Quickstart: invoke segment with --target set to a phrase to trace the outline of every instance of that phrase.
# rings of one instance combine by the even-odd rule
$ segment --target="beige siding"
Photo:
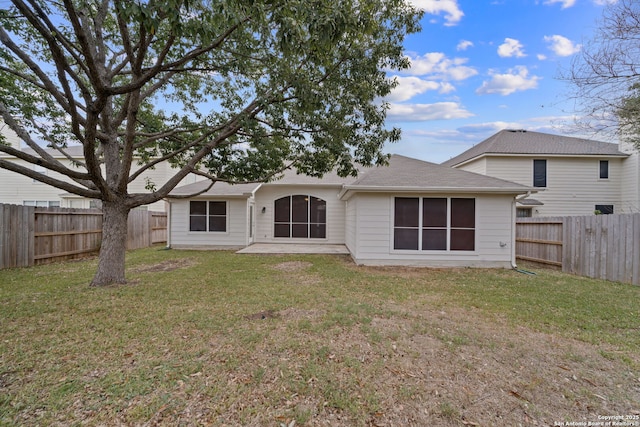
[[[22,205],[24,201],[51,201],[58,202],[63,207],[69,207],[64,204],[62,196],[65,192],[64,191],[39,182],[20,174],[0,168],[0,203]],[[48,176],[68,182],[71,180],[55,172],[47,171]],[[14,162],[28,168],[35,170],[33,166],[26,162],[12,158]]]
[[[545,205],[534,207],[534,216],[582,215],[593,214],[596,204],[612,204],[616,213],[622,210],[621,192],[622,182],[622,159],[614,158],[575,158],[553,157],[534,157],[547,160],[547,187],[530,197],[541,201]],[[488,157],[486,174],[492,176],[529,186],[533,185],[533,157],[517,157]],[[599,179],[599,164],[599,160],[609,160],[609,179]],[[467,170],[465,166],[460,168]]]
[[[66,192],[57,188],[39,182],[20,174],[0,168],[0,203],[21,205],[26,201],[47,201],[60,203],[60,207],[89,208],[89,200]],[[129,185],[129,193],[146,193],[150,191],[144,188],[149,182],[160,188],[176,171],[166,162],[157,165],[155,169],[146,171]],[[165,211],[165,201],[160,201],[147,206],[148,210],[159,211]],[[47,175],[65,182],[72,182],[68,177],[52,171],[46,171]],[[13,157],[5,157],[20,165],[33,169],[33,165]],[[195,182],[196,176],[191,174],[178,185],[183,185]],[[61,159],[60,162],[71,169],[70,161]],[[136,170],[135,164],[132,171]]]
[[[393,249],[393,194],[357,194],[352,199],[357,199],[358,223],[357,243],[352,253],[355,263],[369,265],[400,265],[441,267],[452,266],[500,267],[509,269],[512,260],[513,232],[513,196],[498,196],[458,195],[454,197],[476,197],[476,250],[472,252],[460,252],[444,251],[440,252],[418,251],[399,251]],[[439,195],[427,194],[420,197],[446,197],[449,195]]]
[[[5,143],[17,149],[21,149],[21,142],[17,135],[0,119],[0,132],[5,138]]]
[[[339,200],[337,196],[341,187],[324,187],[281,185],[274,185],[264,184],[256,193],[255,203],[256,209],[256,225],[255,242],[289,243],[328,244],[345,244],[345,207],[344,202]],[[274,203],[277,199],[291,195],[309,195],[320,198],[326,201],[327,210],[326,225],[326,239],[314,239],[274,238]],[[264,206],[265,212],[261,213]]]
[[[467,171],[485,175],[487,175],[487,165],[486,158],[483,158],[471,161],[460,168]]]
[[[640,212],[640,155],[638,152],[634,152],[631,156],[624,160],[622,164],[622,205],[619,213],[635,213]]]
[[[189,231],[189,200],[172,201],[170,211],[170,246],[176,248],[192,248],[196,247],[205,248],[239,248],[248,245],[247,223],[248,213],[248,207],[247,199],[227,199],[227,232],[193,232]],[[222,200],[220,199],[205,199],[208,200]]]
[[[358,202],[357,198],[353,198],[345,202],[346,203],[345,232],[345,244],[352,253],[355,252],[357,242],[358,226],[357,210]]]

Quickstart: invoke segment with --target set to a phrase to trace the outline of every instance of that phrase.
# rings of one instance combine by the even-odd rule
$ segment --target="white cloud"
[[[413,121],[423,121],[446,120],[473,117],[472,113],[468,111],[458,103],[454,102],[442,102],[431,104],[400,104],[394,103],[390,104],[390,109],[387,116],[390,121],[400,121],[404,122]]]
[[[455,58],[451,59],[446,57],[444,53],[438,52],[432,53],[428,53],[422,56],[415,57],[407,56],[411,63],[411,68],[402,72],[405,74],[420,76],[430,75],[434,78],[446,80],[453,80],[457,81],[464,80],[479,73],[473,68],[465,65],[468,59],[464,58]]]
[[[461,40],[458,44],[456,48],[459,51],[463,51],[469,48],[474,46],[474,43],[470,41],[466,40]]]
[[[469,134],[493,134],[501,130],[508,129],[522,129],[523,127],[519,122],[513,122],[496,121],[494,122],[490,122],[474,124],[463,126],[457,129],[462,133]]]
[[[543,4],[549,5],[557,3],[561,3],[561,8],[564,9],[574,6],[576,2],[576,0],[546,0]]]
[[[537,54],[537,59],[541,61],[543,61],[547,59],[547,56],[543,54]]]
[[[617,3],[618,0],[593,0],[593,3],[597,5],[602,6],[606,5],[613,4]]]
[[[553,35],[551,36],[545,36],[544,39],[549,45],[548,48],[553,51],[556,55],[564,57],[572,55],[580,51],[582,46],[579,44],[575,44],[567,38],[559,35]]]
[[[510,38],[505,38],[504,43],[498,47],[498,55],[501,57],[522,57],[527,56],[524,54],[523,47],[524,47],[518,40]]]
[[[398,82],[398,86],[392,90],[391,94],[385,98],[387,101],[394,102],[406,101],[417,95],[430,90],[436,90],[442,93],[448,93],[454,91],[456,87],[446,82],[438,82],[421,79],[422,78],[411,76],[407,77],[395,76],[394,77]]]
[[[407,0],[408,3],[411,4],[417,8],[423,10],[429,14],[436,15],[445,14],[446,26],[452,26],[457,25],[464,15],[458,4],[457,0]]]
[[[481,87],[476,90],[476,93],[480,95],[489,94],[499,94],[505,96],[518,91],[522,91],[536,88],[541,77],[535,76],[529,77],[529,73],[526,67],[522,66],[519,66],[505,74],[499,74],[494,72],[490,72],[491,77],[492,77],[490,81],[484,81]]]

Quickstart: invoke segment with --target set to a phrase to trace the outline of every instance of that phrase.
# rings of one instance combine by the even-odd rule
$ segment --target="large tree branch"
[[[199,196],[200,195],[205,193],[211,189],[217,180],[211,180],[208,186],[201,190],[187,195],[172,195],[171,198],[174,199],[186,199]]]
[[[241,119],[246,117],[251,118],[260,112],[264,107],[260,105],[259,100],[255,100],[250,103],[239,113],[228,121],[226,125],[220,133],[213,139],[192,156],[186,165],[184,166],[159,189],[152,193],[141,195],[137,200],[142,202],[142,204],[149,204],[166,197],[170,191],[184,179],[189,174],[198,170],[197,166],[203,158],[207,155],[221,143],[235,134],[241,127]]]
[[[28,66],[40,80],[46,91],[50,93],[67,113],[71,113],[71,109],[64,95],[60,92],[55,84],[51,81],[47,75],[29,55],[16,45],[2,27],[0,27],[0,42],[15,54],[23,63]]]
[[[169,160],[203,142],[199,139],[198,140],[185,144],[178,149],[170,152],[145,164],[130,176],[128,182],[132,182],[141,175],[145,171],[151,168],[164,161]]]
[[[99,72],[99,63],[96,57],[96,53],[93,48],[94,45],[86,28],[82,24],[76,10],[76,6],[69,0],[63,0],[64,5],[81,48],[84,59],[84,65],[86,68],[86,76],[90,79],[92,87],[96,89],[97,92],[103,92],[106,82],[103,81]]]
[[[239,28],[246,22],[252,19],[250,16],[246,16],[230,27],[207,46],[194,49],[184,55],[178,60],[163,65],[159,61],[152,67],[145,70],[144,74],[138,79],[122,86],[113,86],[108,88],[108,93],[113,95],[129,93],[144,86],[161,72],[178,69],[187,63],[217,48],[221,45]]]
[[[100,192],[76,186],[70,183],[56,179],[8,160],[0,159],[0,168],[6,169],[34,179],[35,180],[78,195],[89,198],[100,198]]]
[[[51,51],[60,84],[61,84],[67,101],[63,103],[57,100],[69,114],[73,116],[76,108],[74,104],[75,100],[69,83],[66,77],[67,73],[73,79],[83,95],[85,102],[89,103],[90,94],[84,82],[70,66],[64,53],[60,46],[66,47],[65,42],[66,39],[62,38],[61,32],[50,21],[46,13],[41,9],[37,3],[32,0],[30,2],[34,10],[29,9],[22,1],[14,0],[14,3],[34,27],[46,41]],[[69,44],[68,52],[72,55],[80,67],[83,67],[82,59],[75,54],[73,47]],[[51,88],[47,89],[51,92]]]
[[[34,141],[26,130],[17,122],[6,108],[4,104],[0,101],[0,115],[7,126],[15,132],[17,136],[39,155],[40,157],[31,156],[24,152],[5,145],[0,145],[0,150],[34,164],[40,164],[48,169],[53,170],[74,179],[84,180],[89,179],[89,175],[69,169],[64,166]]]

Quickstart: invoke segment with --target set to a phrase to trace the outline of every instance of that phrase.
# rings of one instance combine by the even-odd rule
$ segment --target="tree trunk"
[[[130,208],[126,207],[124,203],[116,201],[112,202],[103,201],[103,211],[102,240],[99,255],[99,259],[97,271],[91,283],[91,286],[106,286],[114,284],[122,284],[126,283],[125,276],[125,260],[127,236],[127,221]]]

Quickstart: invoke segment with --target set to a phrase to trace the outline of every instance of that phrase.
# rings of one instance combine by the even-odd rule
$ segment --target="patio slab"
[[[345,245],[333,244],[297,244],[293,243],[289,244],[273,243],[255,243],[238,251],[237,253],[244,254],[349,254],[349,252]]]

